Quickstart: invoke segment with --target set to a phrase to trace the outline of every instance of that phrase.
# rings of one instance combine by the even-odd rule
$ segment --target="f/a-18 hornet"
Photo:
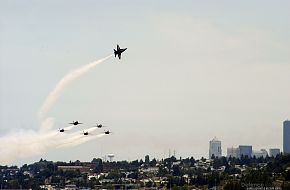
[[[64,132],[66,130],[64,128],[60,128],[59,131],[60,132]]]
[[[84,124],[77,121],[73,121],[72,123],[68,123],[73,125]]]
[[[96,123],[96,127],[99,128],[108,127],[101,124]]]
[[[118,56],[118,58],[121,59],[121,53],[123,53],[127,48],[122,49],[118,46],[120,45],[117,45],[117,50],[114,49],[114,52],[115,58],[117,54]]]
[[[107,134],[107,135],[111,133],[113,133],[108,130],[103,132],[105,133],[103,134]]]
[[[87,131],[83,131],[83,135],[87,136],[88,134],[89,136],[89,132]]]

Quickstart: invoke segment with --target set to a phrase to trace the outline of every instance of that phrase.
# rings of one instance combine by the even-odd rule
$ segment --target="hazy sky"
[[[115,154],[117,160],[143,158],[146,154],[160,158],[168,155],[168,149],[175,150],[177,156],[193,156],[197,158],[208,155],[209,141],[215,136],[222,141],[222,151],[225,156],[227,147],[249,144],[255,149],[277,147],[282,149],[282,122],[290,117],[290,1],[191,1],[130,1],[96,0],[73,1],[69,0],[39,1],[28,1],[0,0],[0,137],[19,130],[38,130],[40,125],[37,114],[46,97],[60,79],[70,71],[111,54],[117,43],[129,49],[122,55],[122,60],[111,58],[68,87],[47,115],[55,118],[56,128],[65,127],[73,120],[78,120],[86,124],[79,129],[91,128],[96,121],[109,126],[113,134],[72,148],[51,150],[46,153],[29,158],[17,160],[13,163],[33,162],[43,158],[50,160],[76,160],[89,161],[94,157],[102,157],[109,153]]]

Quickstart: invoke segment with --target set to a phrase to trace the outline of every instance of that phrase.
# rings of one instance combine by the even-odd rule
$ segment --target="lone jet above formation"
[[[118,46],[120,45],[117,45],[117,50],[114,49],[114,52],[115,58],[117,54],[118,56],[118,58],[121,59],[121,53],[125,51],[127,48],[122,49]]]
[[[72,123],[68,123],[73,125],[84,124],[77,121],[73,121]]]

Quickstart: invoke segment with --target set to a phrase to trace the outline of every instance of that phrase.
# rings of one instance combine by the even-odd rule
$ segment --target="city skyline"
[[[143,157],[149,153],[151,157],[160,158],[168,154],[168,149],[177,150],[177,155],[184,157],[192,156],[198,158],[208,156],[208,141],[216,136],[221,140],[224,154],[227,147],[250,144],[257,150],[272,148],[283,149],[282,122],[290,118],[290,90],[287,86],[290,82],[290,53],[289,1],[282,1],[278,4],[270,1],[234,2],[224,1],[215,2],[203,1],[164,2],[146,1],[135,2],[127,0],[120,2],[110,1],[33,1],[5,1],[0,2],[0,137],[0,150],[8,146],[11,139],[17,145],[17,137],[23,137],[21,142],[37,135],[41,125],[38,114],[46,98],[60,80],[69,72],[112,54],[117,44],[128,49],[122,55],[122,60],[111,57],[71,84],[65,89],[45,116],[54,118],[53,130],[69,127],[69,122],[77,120],[83,122],[82,126],[73,129],[75,133],[91,127],[97,122],[109,126],[113,134],[96,139],[71,148],[47,149],[39,154],[14,160],[11,164],[31,163],[40,159],[69,161],[78,159],[84,161],[107,154],[114,153],[116,160],[132,160]],[[24,143],[19,143],[15,150],[17,158],[17,151]]]

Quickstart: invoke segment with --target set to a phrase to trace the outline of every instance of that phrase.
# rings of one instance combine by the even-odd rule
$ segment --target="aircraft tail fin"
[[[114,48],[114,54],[116,58],[117,52]]]

